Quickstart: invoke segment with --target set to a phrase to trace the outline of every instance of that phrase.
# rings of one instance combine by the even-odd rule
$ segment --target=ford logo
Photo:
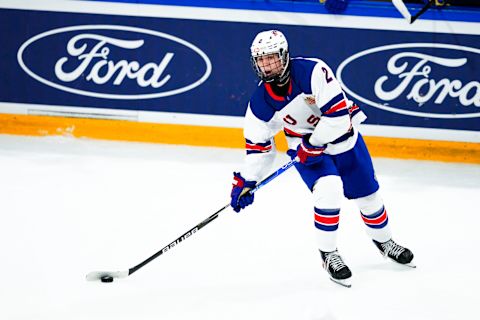
[[[112,25],[80,25],[55,29],[36,35],[22,44],[17,53],[17,59],[20,66],[29,76],[46,85],[70,93],[97,98],[114,99],[151,99],[175,95],[191,90],[205,82],[211,73],[212,67],[208,56],[201,50],[190,42],[162,32],[135,27]]]
[[[343,61],[337,69],[337,77],[346,92],[357,100],[373,107],[387,111],[410,116],[448,119],[480,117],[480,83],[478,79],[478,73],[472,72],[480,62],[480,49],[457,45],[433,43],[404,43],[377,47],[359,52]],[[360,72],[368,69],[370,72]]]

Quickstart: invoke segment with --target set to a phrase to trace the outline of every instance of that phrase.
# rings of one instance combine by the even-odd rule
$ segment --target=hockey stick
[[[424,13],[430,8],[434,1],[435,0],[429,0],[429,2],[418,12],[413,16],[411,18],[410,24],[412,24]]]
[[[392,0],[392,2],[393,4],[404,18],[411,23],[411,16],[406,6],[403,2],[403,0]]]
[[[175,247],[180,243],[194,234],[218,217],[220,213],[230,206],[230,202],[213,214],[189,230],[172,242],[142,262],[126,271],[92,271],[86,275],[86,280],[93,281],[101,280],[103,282],[111,282],[115,279],[125,278],[131,275],[164,253]],[[291,160],[280,168],[261,181],[252,189],[248,191],[251,195],[254,193],[278,176],[293,166],[296,160]]]

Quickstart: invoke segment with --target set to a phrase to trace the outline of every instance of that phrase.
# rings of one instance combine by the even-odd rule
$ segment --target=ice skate
[[[323,262],[323,266],[328,273],[332,281],[345,287],[351,287],[350,279],[352,275],[351,271],[348,267],[343,261],[343,260],[336,250],[332,252],[326,252],[320,251]]]
[[[391,239],[389,241],[381,243],[377,241],[373,240],[374,243],[380,251],[383,256],[392,260],[398,263],[410,267],[415,268],[417,267],[413,264],[411,262],[414,256],[412,252],[407,248],[401,246],[396,243]]]

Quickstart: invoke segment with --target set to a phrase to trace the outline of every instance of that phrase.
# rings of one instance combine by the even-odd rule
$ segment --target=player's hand
[[[323,160],[322,156],[326,146],[316,146],[312,145],[309,141],[311,134],[303,136],[302,141],[297,148],[297,156],[300,162],[308,166],[319,163]]]
[[[253,203],[254,199],[254,194],[250,194],[248,191],[256,186],[256,181],[250,181],[246,180],[242,177],[240,173],[234,172],[234,181],[231,193],[231,206],[235,212],[240,212],[240,210]]]

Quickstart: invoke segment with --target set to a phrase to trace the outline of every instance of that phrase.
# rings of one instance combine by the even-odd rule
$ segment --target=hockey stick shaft
[[[417,19],[429,9],[433,3],[434,0],[430,0],[427,4],[418,11],[415,15],[411,17],[411,21],[410,24],[414,23]]]
[[[163,248],[142,262],[135,266],[129,269],[128,274],[129,276],[164,253],[168,251],[176,246],[183,241],[188,238],[207,225],[216,219],[219,215],[219,214],[230,206],[230,202],[213,214],[192,228]],[[296,160],[291,160],[280,168],[261,181],[252,189],[248,192],[252,194],[254,193],[274,179],[287,170],[295,164]]]

